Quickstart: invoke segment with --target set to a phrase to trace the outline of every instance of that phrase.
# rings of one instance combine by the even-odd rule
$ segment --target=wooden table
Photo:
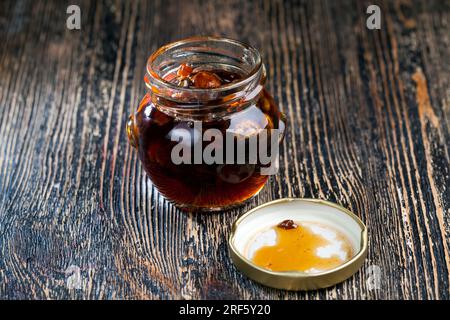
[[[302,1],[298,3],[275,1],[196,1],[75,1],[81,8],[81,30],[67,30],[66,1],[2,1],[0,5],[0,298],[79,299],[154,299],[189,298],[220,299],[224,298],[255,299],[450,298],[450,88],[450,1],[375,1],[382,9],[381,30],[366,29],[367,1]],[[227,36],[251,43],[262,52],[268,72],[268,87],[287,116],[290,125],[282,148],[280,172],[254,201],[233,212],[205,215],[182,213],[165,201],[151,185],[126,138],[125,121],[145,91],[143,80],[146,57],[162,44],[188,36],[210,34]],[[369,254],[363,269],[349,280],[332,288],[315,292],[288,292],[262,287],[239,273],[230,260],[226,242],[232,222],[242,213],[258,204],[288,196],[326,199],[340,204],[356,213],[369,227]],[[373,270],[380,270],[380,286],[370,286]]]

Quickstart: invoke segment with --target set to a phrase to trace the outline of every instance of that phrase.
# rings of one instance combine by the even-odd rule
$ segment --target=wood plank
[[[353,0],[331,1],[174,1],[80,1],[82,22],[80,31],[66,29],[66,4],[58,1],[1,1],[0,8],[0,298],[77,299],[165,299],[184,298],[219,299],[228,298],[251,299],[391,299],[450,299],[450,59],[450,1],[382,1],[382,30],[367,30],[365,11],[369,2]],[[251,43],[261,51],[268,71],[267,86],[287,116],[289,124],[282,150],[280,171],[258,197],[241,208],[226,213],[206,215],[182,213],[163,199],[145,176],[134,150],[129,146],[124,128],[127,118],[145,92],[143,80],[145,63],[150,53],[167,42],[198,34],[223,35]],[[350,209],[364,220],[370,231],[369,256],[362,270],[349,280],[332,288],[311,292],[289,292],[262,287],[239,273],[230,261],[227,244],[232,222],[242,213],[258,204],[286,196],[321,198],[336,202]],[[381,290],[369,290],[367,280],[374,265],[382,269]],[[68,281],[78,269],[82,280],[81,288],[69,288]]]

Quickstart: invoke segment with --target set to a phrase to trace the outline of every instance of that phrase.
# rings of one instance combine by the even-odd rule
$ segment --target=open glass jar
[[[130,142],[138,151],[139,158],[152,182],[159,192],[178,207],[191,211],[206,211],[223,210],[240,204],[258,193],[264,186],[270,175],[276,173],[278,158],[278,146],[284,134],[285,120],[268,92],[264,89],[265,71],[259,52],[250,46],[230,39],[211,37],[197,37],[183,40],[166,45],[155,52],[148,60],[145,81],[148,91],[127,123],[127,131]],[[187,86],[174,81],[181,67],[186,65],[197,74],[204,71],[223,81],[218,86]]]

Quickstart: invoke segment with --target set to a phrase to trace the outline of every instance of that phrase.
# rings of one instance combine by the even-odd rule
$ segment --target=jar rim
[[[242,87],[253,81],[258,77],[263,66],[261,55],[257,49],[252,46],[241,41],[224,37],[210,36],[195,36],[168,43],[157,50],[148,58],[146,68],[147,74],[151,77],[151,81],[158,85],[172,90],[176,90],[180,92],[205,93],[218,93],[231,90]],[[164,53],[181,45],[197,42],[209,42],[221,42],[239,46],[249,51],[254,55],[255,59],[254,65],[250,71],[237,81],[220,86],[216,88],[193,88],[191,87],[187,88],[178,86],[164,79],[152,66],[157,57]],[[148,87],[150,85],[146,83]]]

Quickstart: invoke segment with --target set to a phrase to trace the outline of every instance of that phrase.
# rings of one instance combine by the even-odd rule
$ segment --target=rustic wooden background
[[[26,1],[0,1],[0,298],[79,299],[274,298],[279,299],[423,298],[444,299],[450,298],[450,7],[450,1],[370,1],[382,7],[382,30],[368,30],[365,25],[367,1],[288,1]],[[125,124],[127,118],[145,92],[143,80],[146,57],[161,45],[188,35],[223,35],[249,42],[261,50],[268,70],[268,87],[287,116],[289,127],[282,151],[281,170],[257,199],[239,210],[213,215],[184,214],[167,203],[151,185],[126,139]],[[362,270],[349,280],[332,288],[315,292],[297,293],[270,289],[254,283],[236,270],[229,258],[227,240],[232,222],[244,211],[264,202],[286,196],[322,198],[337,202],[353,211],[365,221],[370,231],[369,256]],[[81,31],[66,30],[66,6],[76,3],[81,7]],[[371,265],[381,269],[381,289],[371,291],[367,284]]]

